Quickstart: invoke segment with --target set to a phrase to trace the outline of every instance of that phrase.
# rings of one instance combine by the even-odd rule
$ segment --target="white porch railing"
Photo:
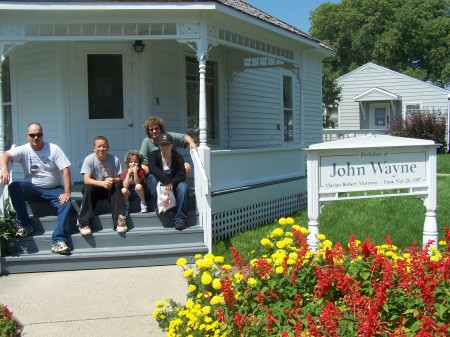
[[[204,242],[208,248],[208,252],[212,252],[212,228],[211,205],[211,192],[210,183],[204,167],[201,160],[197,150],[191,150],[190,152],[192,161],[193,161],[195,173],[194,175],[195,191],[196,205],[198,213],[199,222],[204,231]]]
[[[354,130],[352,129],[323,129],[323,142],[333,141],[342,139],[353,138],[374,134],[386,135],[388,131],[387,130],[373,129]]]
[[[211,188],[213,192],[241,188],[252,185],[260,184],[294,178],[305,174],[306,155],[303,149],[299,147],[288,147],[286,148],[237,149],[229,150],[219,150],[211,152],[211,180],[214,184]]]

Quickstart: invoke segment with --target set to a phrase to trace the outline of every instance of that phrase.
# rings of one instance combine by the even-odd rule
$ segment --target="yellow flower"
[[[287,223],[286,218],[283,217],[279,219],[278,223],[281,225],[285,225]]]
[[[281,266],[277,266],[275,270],[277,274],[282,274],[284,272],[284,268]]]
[[[289,216],[286,220],[286,223],[289,225],[293,225],[294,223],[294,219],[290,217]]]
[[[176,263],[178,266],[183,266],[187,264],[187,260],[184,258],[179,258]]]
[[[326,238],[327,237],[323,234],[316,234],[316,238],[321,241],[324,241]]]
[[[202,258],[202,254],[197,254],[193,257],[195,257],[195,259],[199,259]]]
[[[257,282],[258,281],[254,278],[249,278],[247,281],[247,283],[251,286],[255,285]]]
[[[439,245],[442,246],[444,246],[448,243],[444,240],[440,240],[442,241],[439,241]]]
[[[435,254],[437,255],[434,255],[430,257],[430,261],[435,262],[439,262],[441,258],[441,255],[439,254]]]
[[[188,279],[192,278],[193,274],[193,270],[191,269],[187,269],[183,272],[183,276],[187,279]]]
[[[207,315],[210,314],[211,310],[211,307],[207,306],[204,306],[202,309],[202,311],[203,315]]]
[[[153,313],[153,317],[156,319],[162,319],[161,316],[163,314],[162,310],[158,309],[156,309]]]
[[[264,247],[268,249],[273,247],[273,245],[271,241],[269,239],[265,238],[261,240],[261,245]]]
[[[237,283],[240,283],[243,279],[244,277],[245,276],[239,273],[236,273],[234,276],[235,279]]]
[[[284,240],[280,240],[282,241],[277,241],[276,244],[277,248],[281,249],[285,248],[286,244]]]
[[[330,240],[326,240],[322,242],[323,246],[325,247],[323,248],[331,248],[332,246],[332,242]]]
[[[221,286],[220,279],[217,279],[217,278],[213,280],[212,283],[212,287],[216,290],[220,290],[221,288]]]
[[[202,284],[207,285],[209,285],[212,281],[212,277],[210,272],[204,272],[201,277],[201,280]]]
[[[229,271],[233,270],[232,269],[232,266],[227,264],[225,265],[224,266],[223,264],[222,269]]]
[[[224,257],[222,256],[217,256],[214,258],[214,262],[217,264],[223,264],[224,262]]]
[[[193,292],[198,288],[194,285],[192,284],[188,286],[188,291],[192,293]]]
[[[279,237],[284,235],[284,233],[283,229],[279,228],[275,228],[272,232],[271,234],[275,237]]]
[[[195,303],[191,300],[188,300],[186,303],[186,308],[190,309],[193,308],[194,304]]]
[[[159,308],[163,308],[164,306],[164,302],[160,301],[157,301],[156,303],[156,307]]]
[[[216,305],[219,304],[224,303],[224,299],[220,296],[216,295],[212,297],[210,302],[212,305]]]

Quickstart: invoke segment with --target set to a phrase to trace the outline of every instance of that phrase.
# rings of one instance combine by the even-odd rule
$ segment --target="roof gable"
[[[401,97],[388,91],[375,87],[371,88],[358,95],[353,98],[353,100],[357,102],[362,101],[360,102],[367,101],[374,101],[395,100],[401,100]]]
[[[338,83],[345,79],[347,80],[352,77],[356,75],[364,72],[367,70],[374,70],[380,73],[384,73],[389,76],[396,76],[401,78],[406,81],[410,81],[431,87],[436,90],[446,93],[450,94],[450,91],[427,82],[422,81],[418,79],[412,77],[390,69],[376,64],[371,62],[369,62],[357,68],[352,71],[337,78]]]

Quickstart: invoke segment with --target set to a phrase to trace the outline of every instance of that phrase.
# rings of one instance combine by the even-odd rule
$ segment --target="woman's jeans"
[[[182,222],[186,224],[187,220],[187,212],[188,190],[188,185],[184,182],[180,182],[177,186],[175,190],[173,191],[177,202],[177,207],[176,205],[177,210],[174,219],[175,223]],[[157,207],[156,203],[157,199],[157,186],[158,182],[156,178],[151,174],[149,174],[147,180],[147,189],[149,194],[152,199],[153,204],[155,208],[155,212],[157,212]]]
[[[46,188],[38,187],[28,182],[15,181],[10,183],[8,189],[11,202],[17,214],[17,218],[21,226],[32,226],[27,209],[26,202],[28,201],[35,202],[44,201],[49,203],[53,207],[57,209],[57,217],[56,226],[53,232],[52,237],[53,244],[61,241],[65,242],[69,232],[68,228],[72,210],[73,210],[70,200],[61,205],[59,201],[59,196],[64,193],[64,189],[60,186],[53,188]]]

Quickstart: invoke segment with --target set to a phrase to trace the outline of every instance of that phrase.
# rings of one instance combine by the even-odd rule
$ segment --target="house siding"
[[[56,43],[28,43],[13,50],[12,57],[13,78],[11,78],[14,101],[12,114],[13,122],[13,144],[20,145],[27,143],[25,136],[29,122],[38,122],[42,125],[44,133],[45,141],[55,143],[61,146],[62,131],[61,122],[61,107],[60,107],[58,83],[57,54]],[[13,167],[13,173],[14,179],[24,179],[23,169],[16,163]],[[63,148],[63,150],[71,160],[67,149]]]
[[[303,106],[304,112],[304,146],[307,147],[313,144],[322,142],[322,69],[321,60],[315,58],[307,54],[305,58],[305,65],[302,70],[305,73],[302,75],[303,85],[303,96],[304,102]]]
[[[354,101],[353,98],[367,90],[376,87],[399,96],[401,101],[395,102],[396,115],[401,115],[404,111],[406,103],[421,103],[423,109],[439,109],[443,110],[447,109],[449,91],[443,89],[410,77],[373,64],[369,64],[361,67],[337,79],[338,84],[342,87],[341,97],[343,98],[339,104],[339,124],[341,129],[358,129],[366,127],[367,123],[363,120],[363,116],[361,113],[361,124],[358,118],[360,114],[359,103]],[[369,107],[366,103],[366,118],[369,118],[368,111]],[[386,100],[376,102],[389,102],[388,97]],[[375,98],[377,93],[369,96]]]
[[[281,99],[281,76],[279,70],[275,69],[248,69],[235,76],[231,84],[230,91],[230,95],[233,99],[230,103],[230,137],[229,142],[231,148],[275,146],[281,144],[281,130],[277,130],[277,124],[281,123],[280,119]]]

